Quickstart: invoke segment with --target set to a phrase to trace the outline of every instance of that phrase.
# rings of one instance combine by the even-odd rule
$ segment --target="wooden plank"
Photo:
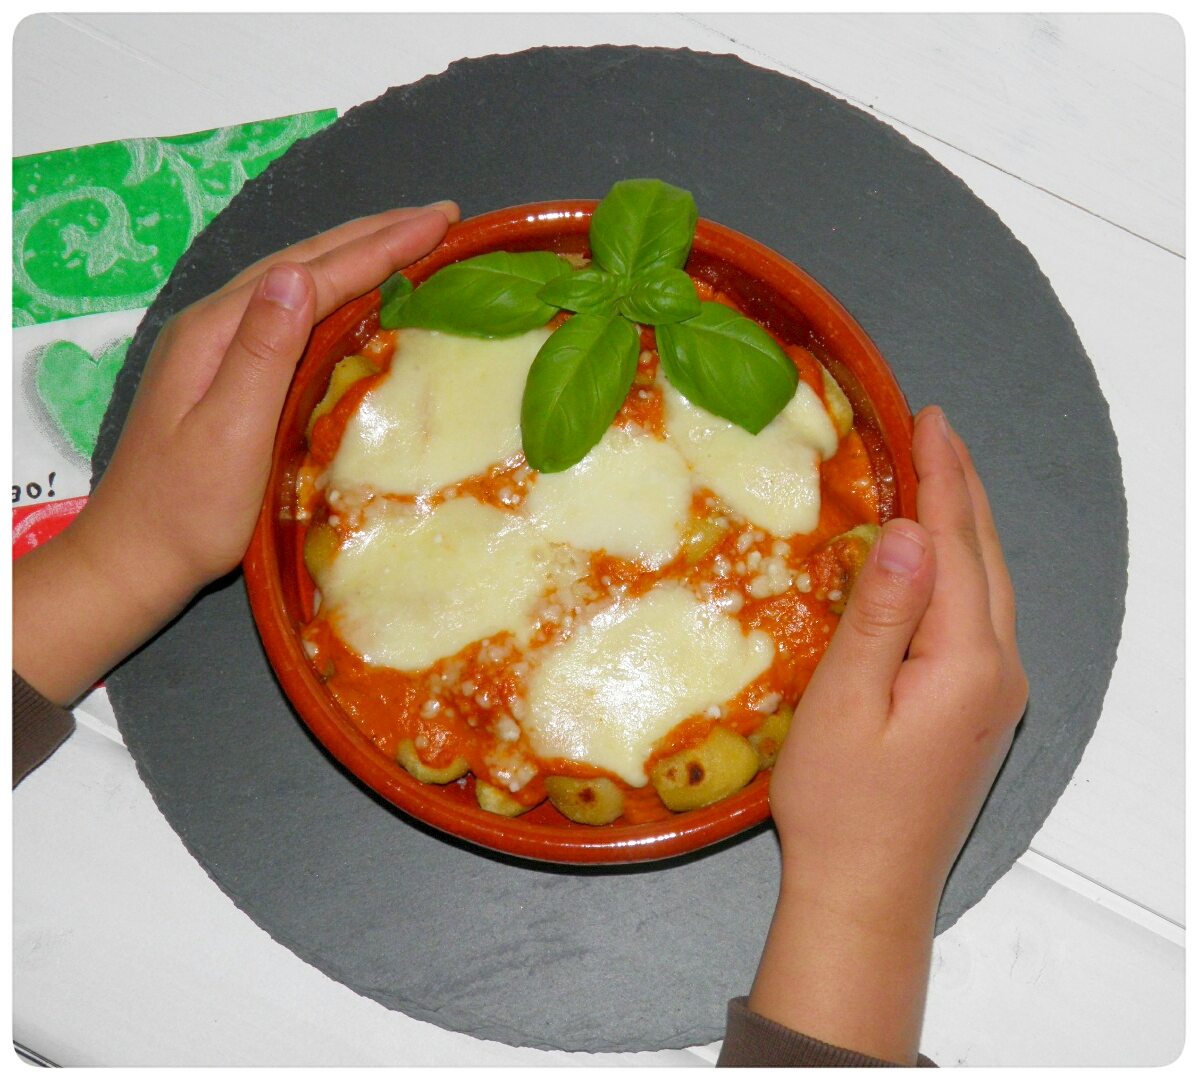
[[[460,57],[514,52],[543,45],[635,44],[728,52],[727,38],[676,15],[543,14],[532,17],[459,14],[431,15],[164,15],[90,14],[33,16],[20,23],[14,41],[14,154],[118,138],[176,133],[329,107],[348,108],[376,97],[392,85],[402,85],[441,71]]]
[[[941,1066],[1158,1066],[1174,1062],[1182,1050],[1185,1035],[1184,946],[1018,863],[985,899],[936,941],[922,1049]]]
[[[899,121],[1173,251],[1184,253],[1184,35],[1176,19],[1160,14],[984,14],[702,15],[694,17],[702,26],[722,32],[759,55],[759,62],[792,72],[888,119]]]
[[[802,77],[888,119],[902,122],[1178,253],[1184,250],[1184,39],[1178,22],[1164,15],[779,15],[583,15],[505,15],[183,15],[97,14],[29,17],[17,27],[14,56],[15,153],[30,153],[19,121],[34,101],[61,100],[64,106],[47,108],[36,150],[118,137],[180,131],[368,100],[387,87],[439,71],[461,56],[515,51],[539,45],[639,44],[736,52],[748,61]]]

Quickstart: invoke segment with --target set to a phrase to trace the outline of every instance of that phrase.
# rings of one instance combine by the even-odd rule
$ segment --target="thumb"
[[[297,264],[276,264],[265,274],[251,294],[244,313],[199,408],[239,427],[238,418],[254,428],[268,427],[271,439],[296,365],[312,331],[316,288],[307,268]]]
[[[886,524],[860,572],[843,615],[813,682],[818,679],[825,691],[841,692],[850,687],[855,698],[887,706],[893,684],[915,631],[930,601],[935,574],[935,561],[930,534],[914,521],[895,518]]]

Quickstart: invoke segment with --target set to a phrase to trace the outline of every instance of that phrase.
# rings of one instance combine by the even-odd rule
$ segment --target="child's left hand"
[[[297,362],[317,321],[431,250],[459,214],[454,203],[440,203],[424,209],[402,209],[350,222],[256,263],[215,293],[170,319],[156,341],[110,465],[77,520],[59,536],[14,565],[14,668],[47,697],[66,704],[176,614],[203,585],[236,567],[249,543],[264,492],[278,417]]]

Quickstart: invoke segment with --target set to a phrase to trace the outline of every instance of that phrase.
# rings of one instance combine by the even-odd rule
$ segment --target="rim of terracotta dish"
[[[379,751],[353,724],[323,687],[309,663],[299,638],[303,570],[297,547],[298,525],[279,516],[294,488],[295,467],[311,402],[303,401],[308,383],[374,333],[380,296],[377,289],[335,311],[315,328],[286,400],[276,438],[267,492],[243,566],[252,612],[270,662],[292,706],[325,749],[353,775],[398,808],[427,825],[492,850],[539,861],[579,864],[622,864],[665,859],[694,852],[745,831],[769,818],[768,771],[761,772],[745,789],[712,806],[637,825],[590,826],[500,817],[469,803],[458,785],[439,786],[422,784]],[[791,302],[830,351],[853,373],[864,389],[894,468],[895,515],[914,514],[915,474],[910,458],[912,419],[905,397],[877,348],[839,302],[803,270],[761,244],[715,222],[700,219],[692,251],[735,264]],[[552,238],[586,236],[595,200],[573,200],[520,206],[494,211],[453,226],[439,248],[404,271],[416,284],[442,266],[488,250],[543,247]]]

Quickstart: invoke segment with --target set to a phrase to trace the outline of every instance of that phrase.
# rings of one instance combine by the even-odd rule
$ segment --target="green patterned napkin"
[[[247,180],[259,174],[294,143],[335,121],[337,110],[325,110],[180,136],[123,140],[17,158],[13,164],[13,327],[30,327],[86,315],[139,310],[148,307],[195,236],[229,203]],[[33,369],[26,380],[37,400],[32,404],[64,453],[83,462],[90,460],[98,429],[131,338],[118,335],[97,349],[78,325],[63,321],[59,339],[38,346],[27,360]]]
[[[13,163],[13,326],[20,326],[149,305],[192,240],[249,180],[296,142],[335,121],[336,110],[326,110],[180,136],[124,140],[18,158]]]

